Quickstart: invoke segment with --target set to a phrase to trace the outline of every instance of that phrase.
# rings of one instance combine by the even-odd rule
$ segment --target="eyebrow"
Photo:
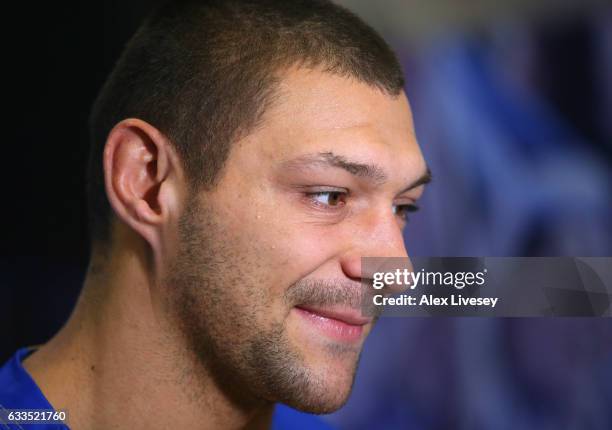
[[[415,181],[407,187],[402,190],[399,194],[401,194],[408,191],[418,187],[418,186],[427,184],[431,182],[432,180],[432,176],[430,168],[427,165],[425,173],[422,175]]]
[[[372,180],[379,185],[385,182],[389,178],[381,167],[374,164],[370,164],[352,161],[343,156],[335,154],[331,152],[322,152],[318,153],[305,155],[282,163],[285,167],[298,169],[310,167],[308,165],[322,165],[340,168],[356,176],[368,178]],[[422,185],[429,183],[432,179],[431,170],[427,167],[425,173],[399,193],[400,194]]]

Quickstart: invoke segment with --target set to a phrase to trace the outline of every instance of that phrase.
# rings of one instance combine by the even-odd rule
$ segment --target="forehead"
[[[284,74],[273,102],[266,112],[260,127],[250,136],[238,144],[240,148],[254,140],[258,141],[256,147],[249,147],[267,160],[282,161],[308,153],[329,151],[364,162],[374,159],[387,163],[390,168],[406,169],[407,163],[420,172],[425,170],[425,164],[415,137],[410,107],[403,91],[398,96],[391,96],[378,89],[351,78],[331,74],[323,71],[295,67]]]

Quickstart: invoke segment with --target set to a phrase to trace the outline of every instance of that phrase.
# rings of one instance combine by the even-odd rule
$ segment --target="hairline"
[[[291,86],[282,84],[288,82],[288,76],[294,72],[304,71],[317,72],[339,78],[350,79],[394,100],[402,96],[404,90],[403,86],[398,88],[396,93],[389,92],[384,86],[368,82],[359,78],[358,74],[347,71],[334,71],[326,62],[315,63],[304,61],[305,57],[284,64],[280,64],[273,68],[267,76],[270,80],[270,84],[267,88],[268,92],[261,101],[261,109],[251,126],[246,129],[239,125],[234,136],[227,142],[228,152],[223,164],[211,183],[206,183],[193,176],[189,170],[189,166],[183,164],[187,171],[185,176],[190,192],[199,192],[203,190],[211,191],[215,189],[222,178],[225,171],[225,165],[229,160],[233,148],[242,141],[256,133],[267,125],[268,121],[272,120],[269,114],[275,108],[282,104],[281,99],[291,91]],[[182,163],[188,162],[179,154]],[[176,149],[176,144],[170,140],[172,144]]]

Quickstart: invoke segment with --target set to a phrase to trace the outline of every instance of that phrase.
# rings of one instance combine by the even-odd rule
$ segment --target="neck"
[[[209,370],[195,357],[190,356],[181,337],[157,304],[143,256],[146,249],[115,251],[110,259],[93,256],[81,295],[71,318],[58,334],[24,361],[24,365],[54,408],[67,410],[72,429],[140,428],[269,428],[273,410],[273,403],[238,403],[227,395],[218,378],[213,378]]]

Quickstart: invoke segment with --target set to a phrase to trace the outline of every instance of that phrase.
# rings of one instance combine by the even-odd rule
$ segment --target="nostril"
[[[359,282],[361,281],[362,276],[361,257],[355,253],[351,253],[341,257],[340,262],[341,268],[345,276],[350,279]]]

